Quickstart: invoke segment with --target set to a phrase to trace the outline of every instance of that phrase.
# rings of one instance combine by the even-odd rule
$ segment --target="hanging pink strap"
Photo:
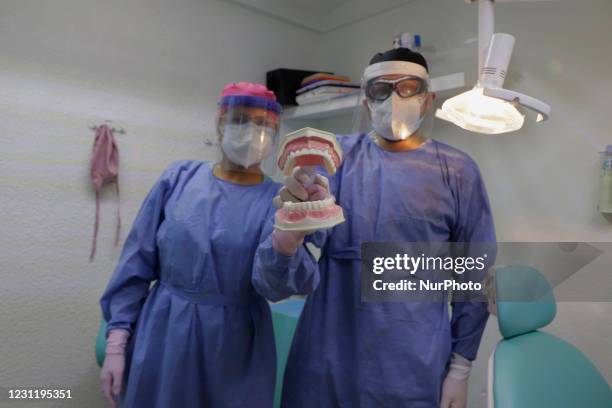
[[[102,125],[97,128],[93,149],[91,164],[91,177],[96,194],[96,210],[91,252],[90,255],[90,262],[94,259],[96,251],[99,222],[100,200],[101,189],[108,184],[115,183],[117,198],[117,223],[115,239],[115,246],[119,243],[121,221],[120,216],[120,207],[118,177],[119,163],[119,155],[113,132],[107,125]]]
[[[115,183],[116,191],[117,213],[117,219],[116,232],[114,245],[116,246],[119,244],[120,234],[121,225],[120,204],[119,184],[118,177]]]
[[[97,242],[97,238],[99,225],[99,209],[100,205],[99,200],[99,193],[100,192],[96,191],[96,209],[94,227],[93,237],[92,242],[92,246],[90,254],[90,263],[94,259],[96,251]]]

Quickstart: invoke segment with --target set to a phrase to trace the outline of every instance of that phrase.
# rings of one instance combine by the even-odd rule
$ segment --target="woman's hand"
[[[125,348],[130,335],[129,331],[122,329],[116,329],[110,331],[107,338],[104,363],[100,375],[102,391],[105,397],[109,402],[109,407],[116,408],[118,405],[117,401],[122,389],[122,385],[125,368]]]

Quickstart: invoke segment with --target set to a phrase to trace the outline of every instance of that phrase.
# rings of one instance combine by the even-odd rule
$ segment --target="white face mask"
[[[404,140],[413,135],[420,127],[424,119],[421,115],[422,106],[425,99],[417,96],[408,98],[401,98],[395,92],[383,102],[368,102],[371,112],[372,120],[372,126],[375,132],[384,138],[391,141]]]
[[[225,125],[221,148],[229,160],[245,168],[261,163],[271,152],[273,144],[273,138],[274,130],[267,127],[263,127],[252,124],[244,125]]]

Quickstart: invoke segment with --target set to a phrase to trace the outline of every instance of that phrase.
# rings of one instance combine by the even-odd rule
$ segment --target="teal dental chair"
[[[498,326],[503,338],[496,347],[489,361],[488,374],[488,408],[612,408],[612,392],[605,379],[587,357],[577,348],[555,336],[538,330],[547,325],[554,319],[556,312],[556,305],[552,290],[546,278],[533,268],[521,266],[509,266],[495,270],[495,284]]]

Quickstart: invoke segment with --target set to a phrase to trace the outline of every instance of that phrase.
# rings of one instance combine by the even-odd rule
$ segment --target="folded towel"
[[[295,92],[299,95],[309,91],[315,89],[322,87],[329,87],[327,86],[342,88],[351,88],[353,89],[360,88],[360,84],[356,83],[345,82],[332,80],[322,80],[324,81],[319,81],[302,87]]]
[[[331,87],[324,87],[312,90],[297,96],[296,101],[299,105],[303,105],[312,103],[325,101],[338,98],[356,94],[359,92],[358,90],[349,88]]]
[[[306,86],[317,81],[329,80],[333,80],[343,82],[350,82],[350,78],[343,76],[339,76],[331,74],[325,73],[318,73],[307,76],[301,82],[301,86]]]

